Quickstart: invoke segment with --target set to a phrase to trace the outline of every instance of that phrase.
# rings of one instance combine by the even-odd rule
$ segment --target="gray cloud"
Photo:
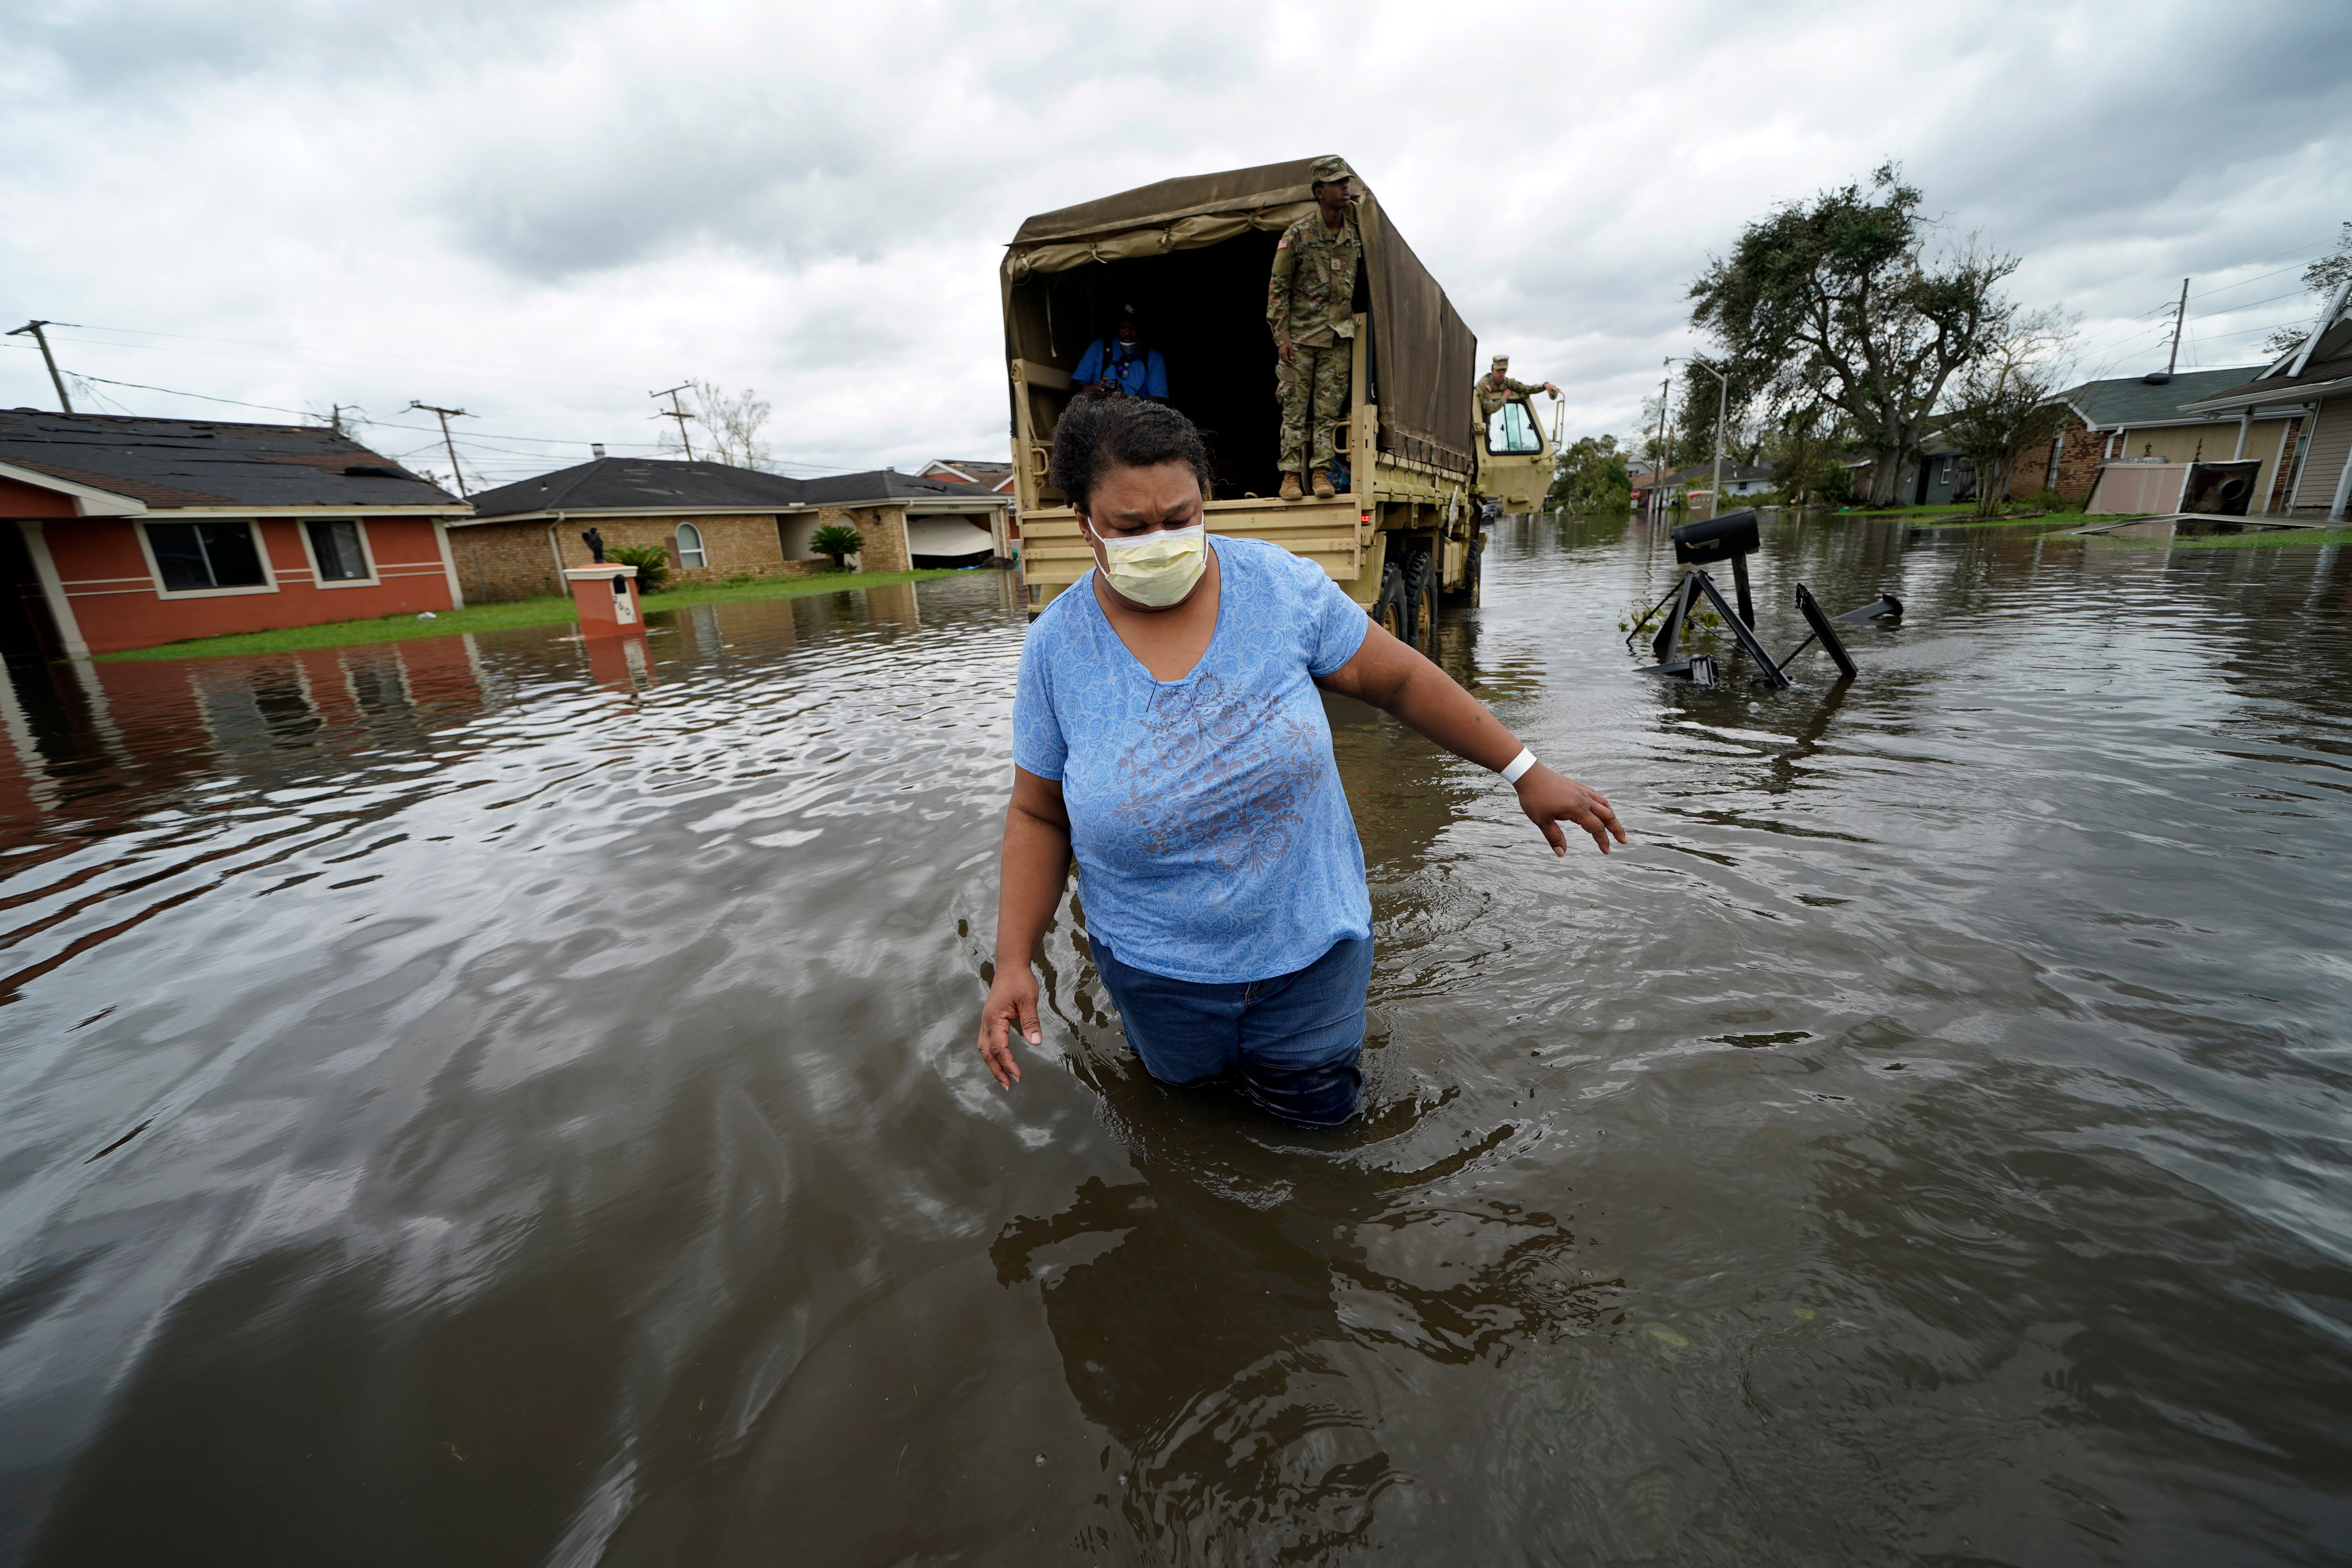
[[[2019,297],[2078,309],[2099,354],[2131,353],[2138,316],[2195,275],[2200,289],[2264,270],[2253,258],[2326,242],[2351,211],[2351,12],[2057,6],[1967,0],[1929,15],[1858,4],[1653,6],[1634,15],[1522,4],[1475,11],[1215,1],[1179,10],[931,0],[873,10],[420,1],[396,8],[265,0],[225,9],[121,0],[12,12],[0,31],[1,182],[13,224],[0,237],[0,310],[193,335],[70,345],[86,372],[267,403],[467,401],[503,432],[572,441],[651,439],[642,391],[693,374],[774,400],[779,452],[850,466],[1003,449],[1003,401],[994,274],[998,247],[1024,216],[1173,174],[1336,150],[1355,161],[1484,340],[1570,390],[1574,421],[1623,431],[1664,355],[1687,348],[1685,286],[1748,220],[1898,157],[1949,233],[2022,255]],[[2242,352],[2290,301],[2206,321],[2197,352]],[[47,400],[46,380],[12,339],[0,355],[0,405]],[[2292,274],[2197,307],[2293,290]]]

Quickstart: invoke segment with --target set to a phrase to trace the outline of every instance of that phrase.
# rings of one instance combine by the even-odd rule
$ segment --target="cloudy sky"
[[[771,446],[790,473],[1003,456],[1007,443],[994,268],[1022,216],[1172,175],[1338,151],[1360,171],[1488,348],[1568,391],[1570,434],[1628,430],[1664,355],[1691,346],[1683,291],[1749,217],[1898,158],[1948,235],[2021,254],[2016,296],[2080,314],[2080,372],[2120,375],[2160,365],[2181,278],[2193,280],[2183,364],[2246,364],[2269,330],[2312,314],[2295,275],[2352,215],[2352,8],[2330,5],[1662,4],[1615,6],[1240,3],[861,5],[299,0],[55,0],[0,10],[0,314],[58,320],[52,341],[100,411],[270,420],[268,410],[361,405],[380,450],[437,461],[411,399],[467,408],[467,468],[499,482],[583,459],[593,440],[618,454],[650,450],[658,435],[647,392],[697,376],[772,399]],[[0,406],[55,406],[38,356],[23,336],[0,340]]]

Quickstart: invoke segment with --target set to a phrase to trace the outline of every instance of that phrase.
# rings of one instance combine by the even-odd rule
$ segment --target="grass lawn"
[[[567,595],[488,604],[440,613],[427,621],[412,615],[323,624],[190,640],[97,656],[101,661],[217,657],[279,652],[575,622],[574,602]],[[953,569],[889,573],[833,573],[761,579],[741,584],[688,584],[643,598],[648,620],[660,612],[714,603],[793,597],[929,580],[958,574]]]
[[[2085,535],[2087,542],[2137,548],[2184,549],[2238,549],[2290,546],[2317,546],[2352,544],[2352,527],[2324,529],[2281,529],[2242,533],[2163,536]]]

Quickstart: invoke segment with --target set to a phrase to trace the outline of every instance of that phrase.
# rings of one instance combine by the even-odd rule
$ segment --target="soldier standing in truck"
[[[1349,171],[1342,159],[1322,158],[1313,166],[1311,185],[1318,210],[1292,223],[1278,241],[1272,267],[1267,313],[1277,353],[1276,380],[1282,408],[1280,433],[1281,500],[1297,500],[1310,469],[1314,495],[1326,500],[1337,492],[1329,472],[1335,455],[1334,428],[1348,403],[1354,333],[1353,298],[1363,250],[1361,234],[1349,197]]]

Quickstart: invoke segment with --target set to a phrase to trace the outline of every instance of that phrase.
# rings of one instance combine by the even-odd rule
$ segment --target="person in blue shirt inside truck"
[[[1357,1115],[1373,941],[1364,859],[1336,763],[1323,691],[1374,704],[1453,753],[1498,773],[1556,854],[1568,851],[1567,823],[1605,852],[1627,837],[1605,797],[1539,763],[1494,714],[1422,654],[1381,628],[1316,563],[1262,540],[1205,535],[1202,515],[1211,460],[1199,430],[1175,409],[1123,398],[1077,398],[1055,427],[1049,478],[1073,507],[1095,566],[1038,616],[1023,647],[1013,713],[1013,786],[1003,844],[995,962],[976,1043],[989,1072],[1007,1089],[1020,1078],[1012,1038],[1042,1044],[1034,953],[1062,899],[1073,857],[1081,870],[1088,954],[1120,1015],[1127,1042],[1153,1078],[1174,1087],[1233,1082],[1261,1109],[1295,1126],[1337,1127]]]
[[[1112,337],[1096,340],[1085,352],[1073,376],[1074,387],[1097,396],[1139,398],[1163,404],[1168,401],[1168,384],[1164,360],[1158,351],[1146,348],[1140,339],[1136,307],[1129,305],[1120,307]]]

